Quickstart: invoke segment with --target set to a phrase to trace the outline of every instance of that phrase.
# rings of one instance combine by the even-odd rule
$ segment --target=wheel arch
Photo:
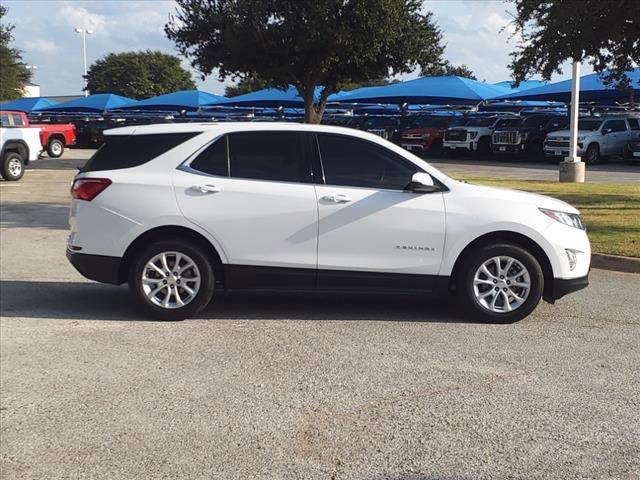
[[[152,228],[139,235],[127,248],[122,258],[118,273],[118,280],[120,284],[127,282],[128,273],[136,253],[140,251],[146,245],[156,240],[177,239],[191,241],[201,246],[207,253],[211,259],[216,280],[225,283],[225,271],[221,256],[215,246],[205,236],[198,232],[187,227],[175,225],[169,225]]]
[[[511,231],[496,231],[481,235],[470,242],[465,247],[457,257],[451,272],[449,283],[449,291],[455,290],[455,282],[462,266],[476,248],[484,244],[489,243],[507,242],[520,246],[530,252],[536,259],[539,263],[542,269],[544,277],[544,288],[543,297],[550,298],[553,291],[554,275],[550,259],[542,247],[532,239],[523,234]]]
[[[29,161],[29,148],[25,141],[19,140],[10,140],[5,143],[2,149],[1,156],[3,160],[6,153],[14,152],[19,154],[23,157],[23,161],[26,165]]]
[[[66,139],[63,133],[61,132],[53,132],[48,136],[47,141],[47,145],[53,140],[60,140],[66,148]]]

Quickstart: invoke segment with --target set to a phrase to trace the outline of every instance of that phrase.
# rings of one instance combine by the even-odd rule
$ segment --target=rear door
[[[308,145],[307,137],[303,133],[282,131],[256,131],[229,134],[217,139],[201,151],[189,163],[174,172],[173,181],[178,203],[185,217],[206,230],[219,242],[229,262],[231,288],[314,288],[317,251],[317,229],[318,211],[314,187],[311,181],[311,169],[306,149]]]
[[[442,193],[420,194],[405,191],[419,167],[384,147],[375,143],[345,135],[321,133],[317,137],[325,184],[316,185],[319,215],[318,260],[318,284],[320,288],[379,289],[392,288],[430,290],[440,267],[445,236],[445,213]]]

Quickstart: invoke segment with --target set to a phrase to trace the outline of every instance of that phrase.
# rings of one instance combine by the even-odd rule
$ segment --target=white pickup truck
[[[25,167],[29,162],[37,160],[42,150],[39,128],[32,128],[0,127],[0,175],[7,181],[16,181],[23,177]]]
[[[494,130],[510,126],[515,126],[522,118],[511,114],[505,115],[493,115],[481,116],[469,119],[463,126],[448,129],[444,134],[443,148],[447,151],[456,151],[463,150],[477,152],[484,155],[490,153],[490,142],[491,136]]]
[[[585,163],[590,164],[598,163],[604,157],[624,155],[627,143],[640,139],[640,118],[632,114],[628,116],[602,117],[588,117],[580,118],[578,122],[578,155],[584,158]],[[547,157],[558,158],[568,156],[569,152],[570,130],[563,130],[549,133],[544,142],[544,152]]]

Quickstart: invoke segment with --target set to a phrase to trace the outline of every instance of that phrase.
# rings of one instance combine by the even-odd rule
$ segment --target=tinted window
[[[1,114],[0,116],[1,126],[5,127],[9,127],[10,126],[9,119],[9,115],[7,114]]]
[[[599,129],[602,123],[600,120],[592,119],[579,119],[578,124],[578,130],[583,130],[594,131]]]
[[[311,182],[311,169],[301,150],[302,136],[295,132],[250,132],[229,134],[230,177],[272,181],[295,182]]]
[[[466,126],[475,126],[482,127],[491,126],[495,120],[495,118],[493,117],[486,117],[484,118],[473,118],[469,120],[466,124]]]
[[[560,129],[565,127],[568,123],[568,119],[565,117],[556,117],[558,118],[553,118],[549,120],[545,126],[545,129],[549,130],[556,129]]]
[[[627,119],[629,126],[631,130],[640,130],[640,123],[638,119],[634,118],[629,118],[631,119]]]
[[[538,127],[544,124],[548,119],[548,117],[542,116],[531,116],[533,117],[528,117],[523,120],[522,125],[525,127],[534,127],[532,128]]]
[[[520,121],[519,119],[515,118],[511,119],[502,119],[497,122],[495,128],[497,129],[505,127],[514,126],[516,126]]]
[[[318,140],[326,184],[382,189],[404,190],[410,183],[413,174],[418,170],[416,166],[400,158],[390,151],[370,142],[345,136],[325,134],[319,134]]]
[[[82,169],[83,172],[129,168],[144,164],[193,137],[201,132],[190,132],[186,133],[159,134],[137,135],[106,135],[104,144],[89,160]]]
[[[12,115],[13,119],[13,125],[16,126],[24,126],[24,124],[25,124],[21,115],[17,114],[14,114]]]
[[[603,129],[611,129],[612,132],[617,132],[626,131],[626,125],[624,121],[625,120],[610,120],[605,122]]]
[[[229,176],[227,149],[227,137],[223,136],[208,146],[190,163],[190,167],[201,172],[218,176]]]

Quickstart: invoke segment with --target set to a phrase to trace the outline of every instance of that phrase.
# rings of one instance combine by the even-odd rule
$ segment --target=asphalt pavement
[[[591,286],[552,305],[543,304],[528,318],[511,326],[477,324],[464,317],[452,299],[403,296],[249,295],[220,296],[197,318],[180,322],[153,322],[141,318],[127,289],[85,281],[68,263],[64,255],[67,232],[68,191],[78,160],[42,161],[19,182],[0,182],[0,478],[166,479],[410,479],[638,479],[640,470],[640,275],[591,270]]]

